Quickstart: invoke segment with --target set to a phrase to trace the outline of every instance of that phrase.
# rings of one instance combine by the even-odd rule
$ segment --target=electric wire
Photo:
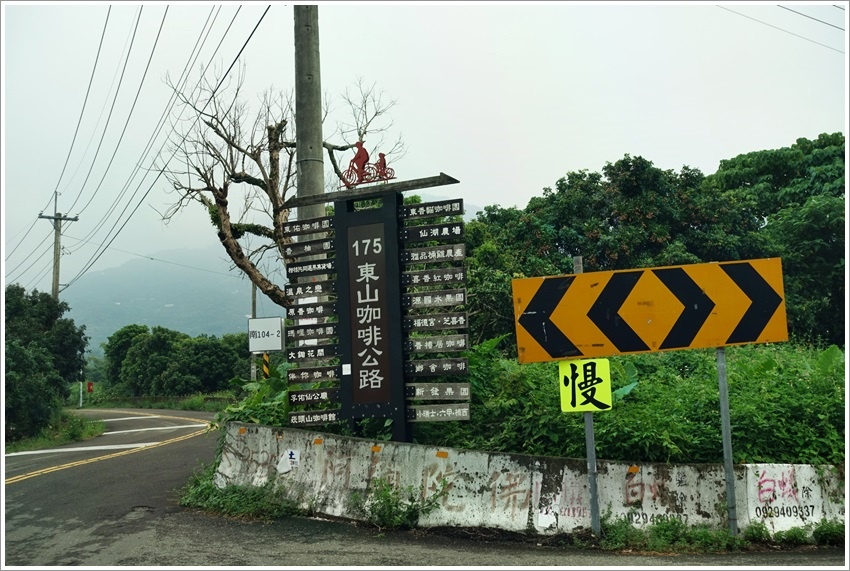
[[[127,55],[115,93],[109,115],[108,116],[102,132],[100,142],[91,163],[88,174],[81,188],[80,192],[71,207],[71,210],[81,195],[86,182],[91,173],[97,158],[97,154],[103,141],[107,129],[109,125],[109,121],[111,117],[123,79],[130,56],[141,16],[142,10],[140,6],[135,25],[131,38],[128,40],[129,46],[129,50],[127,50],[127,46],[125,43],[125,50]]]
[[[28,261],[32,261],[33,256],[31,256],[25,259],[14,268],[10,271],[13,272],[22,265]],[[52,233],[48,233],[46,236],[39,245],[32,249],[35,250],[46,240],[50,237]],[[196,42],[195,47],[197,48],[199,42],[201,37],[203,37],[203,30],[200,37],[199,35],[199,38]],[[190,65],[191,61],[193,66],[194,64],[192,61],[191,56],[189,62],[187,62],[187,69]],[[136,100],[138,100],[139,93],[141,89],[141,83],[138,91],[136,96]],[[49,248],[45,253],[42,254],[42,256],[47,255],[49,256],[50,252]],[[24,243],[24,239],[22,238],[20,242],[17,245],[15,249],[23,243]],[[148,61],[148,68],[146,68],[145,73],[147,73],[147,70],[150,66],[150,58]],[[126,63],[129,59],[129,55],[128,53],[124,68],[126,69]],[[125,122],[125,127],[124,131],[126,131],[127,124],[129,121],[129,116],[126,124]],[[123,51],[125,54],[127,50],[127,46],[125,43],[125,48]],[[30,226],[30,228],[27,233],[31,230],[31,228],[35,226],[35,222],[34,224]],[[139,21],[137,18],[136,28],[137,30]],[[163,117],[165,116],[168,110],[167,110],[163,112]],[[214,7],[210,12],[211,15],[215,9]],[[115,104],[115,100],[113,98],[113,109]],[[160,26],[160,32],[161,34],[162,27],[162,23]],[[211,27],[207,32],[207,38],[210,30],[211,31]],[[197,55],[199,55],[199,53],[195,55],[195,60],[197,59]],[[141,14],[141,10],[140,9],[139,17],[140,19]],[[128,43],[130,43],[130,37],[128,37]],[[209,22],[209,15],[207,18],[207,22]],[[116,77],[118,74],[118,70],[116,70]],[[112,208],[110,211],[114,210],[114,204]],[[72,249],[69,249],[69,253],[73,251]],[[114,160],[115,153],[113,153],[113,158]],[[166,15],[168,10],[166,6]],[[135,36],[135,32],[134,31],[133,36],[134,37]],[[159,34],[158,32],[157,38],[159,38]],[[113,86],[115,80],[113,78]],[[110,86],[110,91],[111,93],[112,89]],[[105,128],[104,126],[104,134],[105,132],[106,126]],[[218,9],[220,12],[220,5]],[[163,16],[163,21],[165,18],[165,16]],[[204,38],[204,43],[206,40],[206,38]],[[160,124],[162,121],[162,119],[160,119]],[[102,143],[103,138],[102,136],[101,141]],[[137,165],[137,172],[139,167]],[[32,265],[31,263],[29,267],[33,266]],[[122,79],[123,77],[123,71],[122,73]],[[117,90],[116,92],[116,98],[117,96]],[[135,106],[135,100],[134,102],[134,108]],[[91,168],[89,172],[90,174],[91,172]],[[9,253],[9,256],[11,256],[11,253]],[[152,57],[153,53],[153,51],[151,55]],[[184,69],[184,74],[185,72],[185,67]],[[143,83],[144,79],[144,77],[142,81]],[[123,131],[122,133],[122,138],[123,136]],[[152,134],[152,140],[153,138],[154,134],[153,136]],[[119,83],[119,87],[120,89],[120,85]],[[98,120],[99,124],[100,120]],[[67,166],[67,162],[66,160],[66,164]],[[103,182],[101,179],[101,183]],[[9,273],[11,272],[7,272],[5,273]],[[132,113],[132,109],[131,112],[129,113]],[[92,166],[94,163],[93,161]],[[108,212],[107,215],[105,216],[108,216]],[[237,12],[238,14],[238,9]],[[213,21],[215,20],[214,18]],[[122,55],[123,57],[123,52]],[[120,140],[119,143],[120,145]],[[117,152],[117,147],[116,150]],[[110,163],[111,165],[111,160]],[[79,194],[78,197],[79,199]],[[102,226],[102,221],[101,224]],[[24,238],[26,237],[25,235]]]
[[[116,199],[92,231],[87,234],[86,238],[90,237],[100,229],[117,206],[118,203],[139,173],[141,166],[150,150],[156,137],[161,131],[164,125],[164,120],[171,111],[176,94],[173,92],[163,111],[131,175],[125,183]],[[197,39],[178,81],[182,89],[188,79],[188,70],[192,68],[200,55],[200,51],[206,43],[213,26],[221,10],[221,6],[212,8]],[[71,253],[87,245],[87,241],[80,241],[76,248],[70,248]],[[219,47],[227,34],[227,30],[219,43]],[[213,55],[218,52],[218,46]]]
[[[44,257],[44,256],[52,251],[53,245],[51,242],[44,251],[38,256],[29,258],[25,261],[32,261],[27,268],[22,271],[21,274],[22,275],[28,271]],[[52,264],[52,260],[48,258],[47,262],[49,265]],[[16,280],[12,280],[13,284]],[[39,245],[43,245],[44,240],[43,242]]]
[[[97,120],[84,150],[72,176],[60,193],[61,196],[72,184],[83,163],[83,158],[88,154],[107,109],[105,103],[101,108]],[[106,91],[106,98],[108,99],[114,88],[120,73],[121,68],[120,64],[128,50],[132,34],[128,34],[118,60],[119,65],[117,65],[109,87]]]
[[[6,254],[4,260],[8,262],[8,261],[21,244],[22,244],[31,231],[37,224],[39,220],[35,219],[30,226],[26,228],[26,232],[24,235],[12,250]],[[50,205],[50,200],[48,200],[48,204],[39,212],[43,212]],[[18,233],[13,240],[25,230],[21,229]]]
[[[24,289],[27,290],[33,289],[34,285],[38,283],[47,276],[50,272],[53,266],[52,260],[48,259],[47,262],[42,269],[39,274],[24,286]],[[52,290],[52,284],[51,287]]]
[[[752,17],[718,5],[717,7],[728,11],[732,13],[746,18],[794,36],[842,54],[846,53],[845,52],[822,43],[818,42],[776,26],[767,23]]]
[[[813,17],[805,14],[780,5],[778,7],[799,15],[813,20],[832,27],[842,31],[845,29],[838,26]]]
[[[149,58],[141,79],[134,99],[123,128],[110,159],[98,184],[89,200],[79,213],[81,213],[85,211],[97,194],[102,185],[119,149],[125,135],[137,103],[154,55],[168,11],[168,6],[166,6]],[[100,226],[96,226],[89,234],[89,236],[97,231]],[[120,200],[124,193],[123,190],[116,199],[116,201]]]
[[[107,28],[112,6],[110,5],[108,9],[94,63],[88,84],[83,104],[74,133],[70,147],[55,187],[54,192],[57,192],[71,156],[73,149],[85,111],[99,60]]]
[[[211,57],[214,58],[221,46],[238,14],[241,9],[241,5],[237,10],[230,22],[221,39],[215,51]],[[122,196],[125,190],[127,189],[134,178],[139,171],[141,167],[142,162],[144,161],[144,157],[146,153],[143,153],[143,156],[137,164],[137,166],[132,176],[128,180],[128,181],[124,186],[124,190],[122,190]],[[161,129],[164,119],[173,107],[173,101],[177,94],[172,94],[172,98],[170,100],[170,107],[167,105],[160,120],[160,125],[159,129]],[[109,231],[110,232],[115,229],[116,225],[120,222],[122,216],[127,212],[127,208],[129,208],[131,202],[129,200],[119,215],[115,222],[112,226]],[[188,69],[193,65],[197,58],[197,55],[193,62],[190,55],[191,66],[187,61],[187,65],[184,69],[184,73],[186,73],[185,79],[182,84],[185,85],[185,82],[188,81]],[[139,182],[137,186],[136,190],[131,198],[135,197],[141,187],[144,180],[144,176]],[[149,140],[148,148],[150,148],[155,138],[159,131],[155,131]],[[91,263],[102,255],[103,251],[101,251],[99,255],[98,252],[95,252],[90,259]],[[113,210],[117,205],[116,201],[110,211],[110,215]],[[161,153],[165,145],[164,143],[160,148],[158,152]],[[86,266],[82,271],[86,271],[89,266]],[[76,276],[69,284],[76,280]],[[138,206],[133,210],[133,214],[138,207]],[[117,236],[117,232],[113,239]],[[200,84],[200,79],[199,82],[196,86]],[[105,222],[105,217],[102,221]],[[203,36],[203,29],[201,34]],[[209,30],[207,33],[207,38],[208,36]],[[205,44],[206,39],[205,37],[204,42]],[[143,196],[142,201],[145,198]],[[129,222],[129,216],[127,220]],[[198,55],[200,53],[198,50]],[[144,196],[147,196],[147,192],[146,194]],[[122,224],[122,229],[124,227]],[[111,240],[109,243],[111,244]],[[209,22],[209,16],[208,19]],[[197,47],[197,41],[196,44]]]
[[[88,207],[99,191],[106,177],[123,140],[134,111],[137,104],[154,55],[157,47],[166,18],[170,6],[166,6],[146,65],[132,104],[117,143],[103,174],[101,179],[88,201],[79,212],[84,212]],[[71,206],[71,210],[76,202]]]
[[[148,260],[173,265],[184,268],[211,273],[223,276],[232,277],[237,279],[241,279],[241,277],[230,273],[225,273],[203,268],[196,267],[158,258],[152,256],[129,251],[113,247],[109,247],[109,249]],[[66,236],[73,240],[83,241],[82,239],[69,236]],[[100,246],[101,244],[96,244]]]
[[[6,271],[7,274],[13,274],[17,269],[28,261],[32,260],[34,256],[29,256],[19,261],[18,265],[11,269]],[[54,231],[50,230],[45,236],[32,250],[34,252],[39,248],[50,238],[54,235]],[[35,257],[36,261],[40,257]]]
[[[104,39],[108,25],[109,18],[112,6],[110,5],[108,9],[95,59],[86,92],[84,100],[69,150],[67,155],[55,188],[54,193],[57,191],[63,177],[73,150],[74,146],[84,114],[86,108],[97,66],[99,61]],[[3,259],[8,260],[25,240],[28,235],[30,230],[35,226],[35,222],[28,228],[26,233],[10,252]]]
[[[110,107],[110,110],[96,150],[87,174],[83,182],[79,193],[68,210],[71,211],[81,196],[87,182],[97,161],[97,157],[101,149],[110,120],[114,111],[118,95],[120,92],[124,77],[130,58],[141,18],[142,13],[144,6],[140,6],[133,31],[130,48],[125,59],[118,85]]]
[[[105,251],[117,237],[138,209],[141,204],[151,191],[176,154],[179,147],[175,147],[171,157],[166,161],[158,172],[156,177],[124,222],[106,244],[106,246],[87,263],[83,268],[65,287],[69,287],[91,268],[94,263],[102,256]],[[205,110],[212,98],[221,86],[245,49],[267,14],[271,6],[268,5],[234,59],[211,94],[210,98],[201,110],[201,114]],[[200,119],[200,113],[193,123],[196,124]]]
[[[96,162],[98,153],[103,142],[108,125],[114,109],[118,94],[120,90],[132,50],[141,17],[143,6],[140,6],[137,16],[130,45],[130,49],[125,60],[118,86],[115,93],[107,120],[103,130],[99,144],[85,180],[84,180],[79,194],[72,204],[70,209],[72,209],[81,195]],[[57,182],[57,189],[61,181],[61,175],[60,178]],[[98,59],[100,52],[100,46],[98,52]],[[66,167],[63,167],[63,174]],[[92,79],[94,75],[94,71],[93,69]],[[88,90],[87,92],[86,100],[88,97]],[[66,160],[65,166],[67,166],[67,158]],[[82,118],[82,114],[81,112],[80,121]],[[76,138],[76,134],[75,132],[74,141]],[[106,29],[104,27],[104,35]],[[102,38],[101,39],[101,46],[102,44]],[[91,82],[89,86],[90,89]]]
[[[176,94],[172,93],[172,96],[164,109],[159,121],[151,135],[144,151],[131,175],[123,186],[118,198],[113,202],[108,211],[98,223],[95,230],[99,230],[106,222],[109,217],[119,205],[120,201],[138,174],[141,169],[141,164],[145,162],[145,157],[149,152],[157,135],[161,132],[165,119],[173,107]],[[212,28],[210,26],[205,37],[203,29],[198,39],[187,63],[182,74],[185,78],[183,84],[188,80],[188,71],[194,64],[200,54],[198,46],[202,36],[205,39],[200,43],[201,47],[205,44],[209,34]],[[224,33],[212,57],[214,57],[221,45],[241,8],[240,6]],[[143,177],[133,195],[127,203],[121,213],[123,215],[131,201],[138,191],[145,177]],[[95,231],[91,231],[86,237],[87,238],[93,235]],[[115,228],[117,222],[111,227],[110,231]],[[207,23],[212,13],[212,9],[207,19]],[[213,23],[217,18],[218,12],[215,17]]]

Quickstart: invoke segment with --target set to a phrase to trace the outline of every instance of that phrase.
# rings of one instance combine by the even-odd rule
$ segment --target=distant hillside
[[[223,250],[217,243],[208,248],[197,250],[171,250],[151,254],[150,258],[133,259],[118,267],[87,273],[72,286],[61,292],[60,296],[71,308],[67,316],[74,320],[76,325],[85,325],[89,340],[89,351],[94,355],[102,355],[101,345],[116,331],[127,325],[135,324],[164,327],[193,336],[204,334],[220,336],[227,333],[247,332],[247,315],[251,315],[251,283],[238,271],[232,270]],[[284,311],[258,293],[257,317],[281,316]],[[481,208],[466,203],[464,218],[469,222]],[[440,197],[422,194],[423,202],[445,200]]]
[[[223,260],[224,251],[217,245],[208,249],[198,250],[178,250],[159,252],[150,256],[155,260],[141,258],[131,260],[118,267],[87,273],[71,287],[61,293],[61,297],[71,308],[67,316],[74,320],[76,325],[85,325],[91,354],[102,355],[101,344],[106,342],[109,336],[126,325],[135,324],[164,327],[194,336],[205,334],[220,336],[224,334],[247,331],[247,315],[251,315],[251,283],[236,271],[229,271],[229,264]],[[270,302],[265,301],[264,306],[269,308]]]

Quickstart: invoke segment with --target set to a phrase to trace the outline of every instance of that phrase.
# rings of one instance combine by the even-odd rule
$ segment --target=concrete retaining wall
[[[591,518],[586,460],[482,452],[353,438],[298,429],[227,423],[223,454],[214,479],[217,486],[238,485],[261,486],[273,480],[286,488],[299,505],[324,515],[354,519],[349,503],[354,491],[364,495],[371,480],[380,477],[405,489],[409,486],[434,494],[444,478],[448,489],[441,499],[440,508],[419,520],[420,527],[441,526],[482,527],[545,534],[569,533],[578,527],[591,528]],[[679,518],[689,525],[702,523],[728,527],[723,464],[636,464],[598,460],[597,488],[601,513],[627,517],[640,528],[662,519]],[[735,489],[738,530],[743,530],[753,521],[763,521],[772,533],[828,519],[845,520],[845,478],[832,467],[784,464],[748,464],[735,466]]]

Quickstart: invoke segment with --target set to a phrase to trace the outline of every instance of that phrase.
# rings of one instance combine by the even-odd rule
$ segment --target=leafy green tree
[[[791,148],[759,151],[722,161],[716,174],[705,176],[698,170],[685,166],[678,172],[658,169],[647,159],[629,156],[604,166],[602,173],[570,172],[537,197],[532,198],[524,210],[487,206],[467,228],[470,303],[470,332],[476,341],[513,333],[513,321],[501,319],[497,308],[512,306],[509,283],[513,278],[571,274],[573,257],[581,255],[585,272],[677,265],[707,262],[783,257],[789,330],[798,340],[843,346],[844,329],[843,314],[844,284],[844,138],[842,134],[822,135],[815,141],[800,139]]]
[[[85,354],[88,344],[88,337],[84,336],[85,326],[76,327],[73,320],[67,319],[59,319],[45,335],[44,343],[54,357],[54,365],[61,377],[69,383],[82,382],[85,368]]]
[[[77,327],[71,319],[62,317],[69,308],[67,304],[36,290],[28,292],[19,284],[8,284],[5,289],[4,319],[5,333],[4,379],[6,424],[5,440],[35,436],[60,413],[62,404],[69,395],[69,383],[82,381],[85,351],[88,343],[84,326]]]
[[[19,284],[11,284],[6,287],[5,322],[5,330],[6,338],[19,340],[24,345],[34,343],[45,348],[52,357],[53,366],[66,383],[79,382],[82,378],[85,362],[84,356],[88,341],[84,326],[77,327],[72,319],[62,317],[70,308],[67,303],[55,300],[51,295],[34,290],[29,293]],[[64,390],[59,391],[60,398],[64,398]]]
[[[816,140],[799,139],[789,148],[752,152],[721,162],[717,173],[708,178],[708,186],[718,191],[741,215],[739,235],[760,247],[751,255],[761,257],[776,256],[783,258],[789,333],[800,340],[844,346],[844,327],[843,308],[845,301],[844,268],[846,188],[845,183],[845,139],[842,133],[821,134]]]
[[[53,365],[53,358],[47,349],[35,342],[23,343],[21,340],[7,337],[4,344],[5,354],[4,397],[5,415],[4,424],[5,432],[4,437],[7,442],[23,438],[37,436],[42,429],[46,428],[61,410],[62,402],[61,395],[67,394],[67,384],[57,371]]]
[[[175,384],[168,375],[170,363],[175,359],[180,342],[191,337],[185,334],[159,326],[154,326],[149,333],[144,333],[134,337],[123,361],[119,378],[125,394],[132,397],[145,396],[170,396],[175,395]]]
[[[180,340],[175,349],[175,354],[165,374],[172,379],[172,383],[168,388],[170,394],[183,395],[198,391],[210,393],[226,389],[230,380],[246,369],[243,355],[213,336],[202,335],[197,337]],[[183,382],[175,383],[173,379],[181,378]]]
[[[821,195],[809,197],[804,204],[783,209],[774,215],[764,231],[777,246],[777,254],[782,260],[787,313],[790,333],[798,340],[824,346],[834,344],[840,346],[844,344],[845,321],[844,309],[846,300],[845,277],[845,198]]]
[[[140,335],[150,333],[149,327],[142,325],[134,324],[128,325],[120,329],[112,335],[108,337],[107,341],[103,346],[106,363],[106,372],[108,381],[113,384],[119,384],[120,380],[120,375],[123,362],[135,338]]]
[[[737,463],[792,463],[845,465],[845,353],[835,346],[822,350],[785,343],[736,346],[726,348],[733,459]],[[596,457],[614,461],[680,463],[723,463],[722,429],[715,350],[683,350],[611,357],[610,362],[614,403],[611,411],[594,413]],[[506,359],[496,349],[499,340],[493,338],[469,350],[470,422],[415,424],[412,438],[419,444],[575,458],[587,457],[583,413],[561,412],[558,362],[519,364],[514,358]]]
[[[93,355],[89,354],[86,359],[85,376],[87,381],[99,384],[104,386],[108,384],[108,380],[106,363],[106,359]]]

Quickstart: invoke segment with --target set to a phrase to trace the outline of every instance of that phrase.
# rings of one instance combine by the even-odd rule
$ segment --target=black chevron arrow
[[[726,264],[720,266],[727,274],[752,301],[751,305],[745,313],[727,341],[728,344],[755,342],[767,324],[773,316],[782,299],[752,266],[749,262]]]
[[[689,347],[696,335],[704,324],[713,309],[716,305],[688,275],[683,268],[655,269],[653,272],[684,306],[684,310],[658,349],[672,349]]]
[[[644,272],[642,271],[614,273],[587,314],[587,316],[614,345],[621,352],[649,351],[649,348],[626,322],[619,316],[618,311],[633,288]]]
[[[551,357],[556,358],[583,355],[577,348],[550,319],[551,314],[561,301],[566,292],[574,280],[574,276],[545,278],[518,320],[519,323]]]

